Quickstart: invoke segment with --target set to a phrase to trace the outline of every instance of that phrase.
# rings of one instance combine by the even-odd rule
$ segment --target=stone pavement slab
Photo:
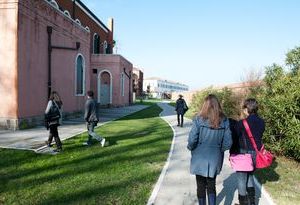
[[[158,104],[163,110],[161,117],[168,122],[175,132],[175,137],[173,140],[174,144],[170,153],[169,160],[166,164],[167,165],[164,169],[160,177],[148,202],[148,205],[152,204],[159,205],[197,205],[196,186],[196,181],[195,176],[189,173],[190,159],[190,151],[186,148],[187,144],[188,135],[192,125],[192,121],[185,118],[184,127],[177,127],[177,118],[173,107],[165,103],[160,103]],[[217,176],[216,184],[217,194],[217,204],[231,205],[238,202],[238,197],[236,179],[235,174],[229,164],[228,157],[228,153],[226,151],[223,168],[221,174]],[[261,193],[261,187],[257,186],[256,189],[260,205],[269,205],[273,204],[266,195]]]
[[[46,128],[42,126],[30,129],[13,131],[7,130],[0,130],[0,147],[5,148],[22,149],[36,151],[42,147],[43,148],[42,152],[48,153],[44,142],[48,139],[49,131],[45,129]],[[144,109],[149,106],[141,105],[134,105],[130,106],[117,108],[103,109],[99,109],[100,123],[97,125],[100,126],[106,123]],[[60,136],[61,140],[64,140],[86,131],[86,126],[83,118],[79,119],[72,119],[63,121],[63,125],[59,127],[58,131]]]

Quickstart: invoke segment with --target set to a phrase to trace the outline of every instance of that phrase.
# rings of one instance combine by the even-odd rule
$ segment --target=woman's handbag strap
[[[250,140],[253,147],[254,147],[255,151],[258,151],[257,146],[251,131],[248,123],[246,119],[244,119],[243,122],[243,124],[246,130],[248,136]]]

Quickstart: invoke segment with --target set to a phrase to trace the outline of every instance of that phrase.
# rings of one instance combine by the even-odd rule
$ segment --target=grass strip
[[[166,160],[169,151],[172,138],[172,130],[163,120],[158,117],[161,110],[156,104],[146,109],[100,127],[95,131],[104,137],[109,141],[110,145],[104,148],[96,141],[90,148],[81,144],[86,141],[87,137],[86,133],[77,136],[68,140],[64,141],[64,151],[57,155],[42,155],[27,151],[0,149],[0,204],[103,204],[107,205],[118,204],[145,204],[148,198]]]
[[[255,171],[255,175],[259,181],[271,196],[275,203],[279,205],[300,205],[300,166],[299,162],[283,157],[277,157],[273,164],[268,168]]]

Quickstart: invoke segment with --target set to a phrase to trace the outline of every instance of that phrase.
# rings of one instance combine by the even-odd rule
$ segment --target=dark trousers
[[[183,118],[184,120],[183,115],[184,114],[177,114],[177,117],[178,125],[182,126],[183,124]],[[181,121],[180,122],[180,120],[181,120]]]
[[[62,148],[62,144],[58,134],[58,125],[56,124],[52,125],[49,126],[50,131],[48,141],[49,144],[51,144],[53,140],[53,137],[56,143],[57,148],[61,149]]]
[[[216,178],[205,177],[198,175],[196,175],[197,189],[197,195],[198,199],[202,198],[206,198],[206,191],[208,195],[211,194],[216,194]]]

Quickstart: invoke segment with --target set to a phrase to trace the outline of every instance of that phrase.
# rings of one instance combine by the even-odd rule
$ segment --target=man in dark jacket
[[[176,102],[175,110],[177,113],[177,119],[178,123],[177,126],[179,126],[183,127],[183,125],[184,117],[183,117],[185,113],[188,109],[188,107],[184,99],[183,100],[183,95],[180,94],[179,96],[179,100],[178,98]]]
[[[97,124],[99,122],[97,110],[97,104],[95,100],[93,98],[94,94],[93,91],[88,91],[87,94],[87,100],[85,104],[85,111],[84,118],[87,123],[87,127],[89,138],[88,136],[88,141],[85,143],[83,144],[87,145],[91,145],[91,141],[93,137],[95,139],[98,140],[101,144],[103,148],[105,144],[105,139],[98,135],[94,132],[94,128]]]

